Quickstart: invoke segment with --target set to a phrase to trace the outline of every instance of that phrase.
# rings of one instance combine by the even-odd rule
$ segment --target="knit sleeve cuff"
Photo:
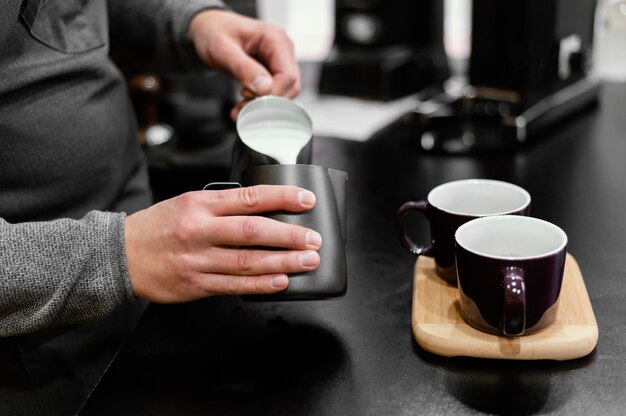
[[[119,285],[115,285],[120,288],[120,296],[119,300],[123,303],[136,300],[131,285],[126,253],[125,234],[125,225],[126,213],[115,214],[114,220],[110,222],[111,231],[109,235],[110,240],[109,243],[112,248],[110,252],[112,257],[110,261],[115,269],[113,275],[117,277]]]

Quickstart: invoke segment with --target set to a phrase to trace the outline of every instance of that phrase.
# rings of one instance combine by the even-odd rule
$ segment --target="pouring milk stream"
[[[239,137],[244,144],[255,151],[266,155],[274,159],[280,164],[296,164],[297,158],[300,152],[311,140],[312,132],[312,123],[305,111],[294,111],[294,104],[286,98],[271,96],[264,96],[254,100],[242,109],[237,120],[237,130]]]

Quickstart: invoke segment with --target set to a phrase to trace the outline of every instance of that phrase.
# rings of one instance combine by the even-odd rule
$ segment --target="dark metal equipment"
[[[467,83],[455,92],[448,92],[421,104],[411,116],[415,142],[421,150],[457,153],[514,149],[540,138],[542,131],[580,110],[597,102],[601,84],[587,73],[591,63],[592,26],[594,5],[593,0],[512,0],[504,2],[496,0],[473,0],[471,50]]]
[[[443,44],[443,2],[439,0],[408,1],[404,0],[337,0],[335,6],[335,37],[332,50],[322,67],[319,88],[320,94],[340,95],[386,101],[415,93],[429,86],[442,83],[448,75],[447,61]]]

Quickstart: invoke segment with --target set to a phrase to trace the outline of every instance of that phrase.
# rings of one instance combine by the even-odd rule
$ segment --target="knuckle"
[[[249,62],[245,61],[241,61],[239,62],[235,62],[234,65],[234,73],[237,74],[248,74],[252,72],[253,68]]]
[[[269,34],[277,38],[280,38],[293,45],[293,43],[287,33],[285,29],[280,26],[272,25],[270,27]]]
[[[182,216],[175,219],[174,222],[173,233],[173,237],[178,241],[183,242],[187,241],[191,239],[194,232],[194,227],[191,226],[191,222],[185,220]]]
[[[180,294],[181,297],[188,299],[189,297],[194,298],[199,294],[203,294],[200,296],[207,296],[211,294],[201,283],[194,271],[186,265],[181,265],[175,274],[177,282],[175,291]]]
[[[236,278],[231,278],[227,280],[225,290],[225,294],[230,295],[235,295],[239,293],[239,288],[241,283],[241,279],[245,279],[245,277],[244,277],[240,279]]]
[[[293,256],[289,256],[285,255],[287,256],[282,256],[281,261],[281,267],[282,271],[288,272],[292,270]]]
[[[191,192],[186,192],[176,197],[176,202],[179,207],[178,208],[178,209],[185,210],[189,209],[193,206],[195,198],[194,196],[195,194]]]
[[[257,187],[246,187],[240,189],[238,196],[240,201],[242,205],[248,208],[252,208],[256,207],[259,203],[260,198],[259,191]]]
[[[268,27],[266,32],[266,36],[271,39],[275,42],[279,44],[284,48],[288,48],[293,53],[295,53],[295,45],[293,41],[284,28],[277,26],[272,25]]]
[[[202,194],[205,199],[206,200],[210,202],[217,201],[222,201],[226,199],[227,191],[228,190],[206,190],[202,192]]]
[[[241,250],[237,255],[236,260],[236,268],[238,272],[243,273],[249,273],[252,269],[252,260],[249,252],[245,250]]]
[[[179,273],[178,278],[179,281],[184,291],[195,292],[198,290],[198,284],[197,280],[192,277],[191,274],[182,272],[184,273]]]
[[[244,217],[241,223],[241,233],[245,241],[254,241],[259,234],[259,225],[257,221],[256,221],[254,217]]]
[[[193,218],[196,214],[199,200],[194,192],[188,192],[176,197],[176,204],[170,207],[170,211],[173,211],[172,220],[176,230],[180,232],[189,232],[191,228],[191,223],[193,223]]]
[[[253,283],[254,292],[257,293],[261,293],[265,292],[265,286],[263,283],[262,279],[254,278],[252,283]]]
[[[301,91],[301,85],[299,81],[296,81],[292,87],[291,91],[290,92],[294,97],[298,95]]]
[[[302,235],[302,231],[299,227],[293,226],[291,226],[289,232],[289,239],[291,243],[295,246],[302,244],[300,242],[304,240],[304,238]]]

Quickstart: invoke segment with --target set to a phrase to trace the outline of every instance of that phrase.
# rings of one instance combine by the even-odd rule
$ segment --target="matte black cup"
[[[347,173],[314,165],[298,165],[273,165],[253,167],[244,171],[242,175],[242,186],[249,186],[263,184],[295,185],[310,190],[316,195],[316,206],[309,211],[301,213],[281,212],[268,213],[268,217],[284,222],[303,226],[317,231],[322,236],[322,245],[319,250],[320,264],[316,270],[289,275],[289,287],[279,294],[246,296],[249,300],[290,300],[323,299],[337,297],[345,294],[347,289],[347,270],[345,254],[346,232],[346,191]]]
[[[467,222],[476,218],[487,216],[508,214],[529,215],[531,198],[527,191],[517,185],[500,181],[484,179],[468,179],[444,183],[431,190],[426,200],[410,201],[403,204],[397,212],[395,221],[396,233],[401,244],[413,254],[434,257],[435,261],[437,274],[446,281],[456,285],[455,252],[454,234],[458,227]],[[430,245],[419,245],[415,243],[408,237],[404,224],[404,220],[408,214],[415,211],[420,212],[429,220],[431,240]]]
[[[479,218],[460,226],[456,232],[456,261],[460,312],[465,321],[479,330],[496,335],[515,336],[535,333],[551,324],[556,317],[566,257],[567,236],[559,227],[546,221],[530,217],[506,215]]]

